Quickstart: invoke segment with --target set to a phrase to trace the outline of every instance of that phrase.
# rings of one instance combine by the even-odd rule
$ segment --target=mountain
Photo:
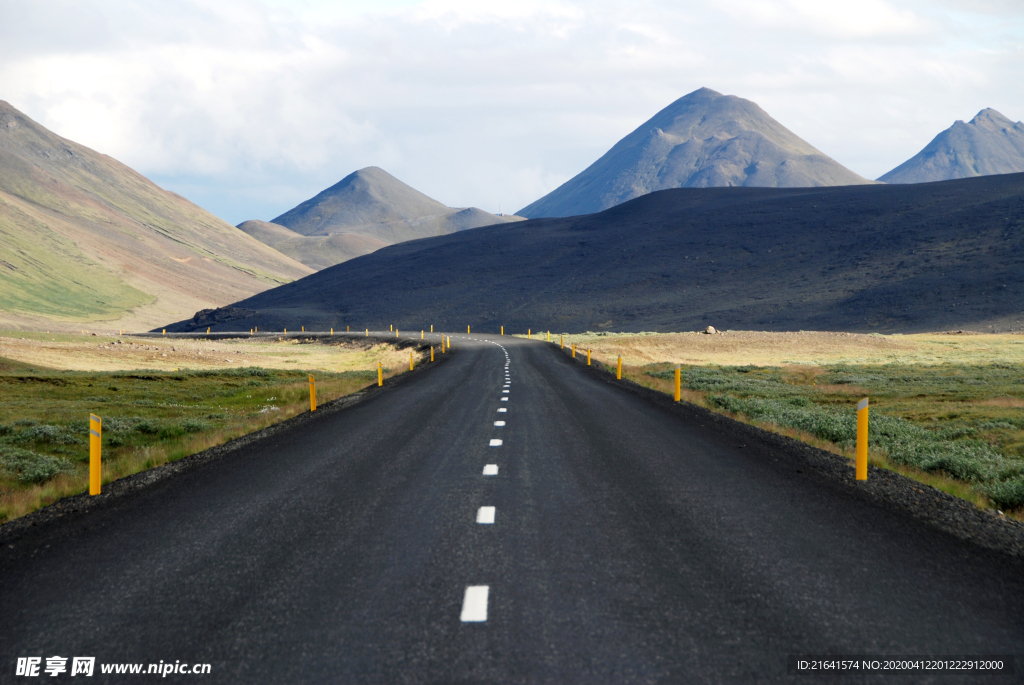
[[[169,193],[114,159],[51,133],[6,102],[0,101],[0,268],[0,327],[33,327],[76,328],[83,324],[113,328],[148,328],[199,309],[220,306],[311,273],[309,268],[280,254],[174,193]]]
[[[390,246],[218,310],[215,328],[221,330],[326,328],[425,329],[460,331],[470,324],[478,332],[541,330],[677,331],[703,328],[904,332],[957,329],[1024,330],[1024,173],[922,184],[792,188],[685,188],[653,192],[597,214],[488,227]],[[175,323],[175,331],[201,327],[199,319]]]
[[[547,195],[516,213],[529,218],[570,216],[597,212],[656,190],[691,187],[695,188],[729,186],[764,187],[807,187],[866,184],[871,183],[828,157],[781,125],[751,101],[702,88],[675,101],[620,141],[588,168]]]
[[[350,174],[334,185],[271,221],[304,235],[325,235],[344,231],[354,226],[388,224],[450,213],[450,208],[405,184],[378,167],[367,167]]]
[[[476,208],[450,208],[405,184],[378,167],[368,167],[348,175],[338,183],[269,222],[249,221],[239,224],[238,228],[291,257],[315,269],[321,269],[395,243],[501,223],[521,221],[523,217],[491,214]]]
[[[940,133],[922,150],[916,155],[878,179],[886,183],[918,183],[1008,173],[1024,172],[1024,123],[1012,121],[993,109],[983,109],[968,124],[959,119],[948,129]]]
[[[239,229],[289,257],[306,265],[315,270],[323,269],[364,254],[369,253],[391,244],[374,236],[360,233],[346,233],[310,236],[300,234],[278,224],[256,220],[249,220],[238,225]]]

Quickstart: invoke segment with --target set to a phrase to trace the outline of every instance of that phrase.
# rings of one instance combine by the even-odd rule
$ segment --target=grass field
[[[384,364],[387,377],[408,369],[409,351],[380,343],[321,344],[292,341],[176,341],[167,345],[148,339],[112,339],[87,336],[20,334],[0,337],[3,348],[21,358],[0,357],[0,523],[88,488],[88,415],[93,412],[103,419],[103,481],[108,482],[203,450],[286,419],[309,409],[308,374],[314,374],[320,404],[376,383],[377,362]]]
[[[853,458],[855,443],[855,405],[863,396],[871,399],[870,459],[875,465],[890,468],[986,507],[997,507],[1024,519],[1024,335],[932,334],[893,336],[806,332],[792,333],[730,332],[722,334],[605,334],[563,335],[567,347],[575,342],[582,355],[590,348],[593,359],[613,367],[620,355],[624,357],[624,377],[668,394],[674,391],[674,367],[680,364],[682,392],[686,400]]]

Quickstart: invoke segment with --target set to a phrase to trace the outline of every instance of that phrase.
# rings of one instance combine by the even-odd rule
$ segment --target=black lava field
[[[1024,174],[1009,174],[934,183],[803,188],[722,188],[661,190],[596,214],[504,224],[393,245],[221,309],[169,326],[167,330],[277,330],[305,326],[307,330],[381,328],[459,330],[471,324],[476,332],[541,330],[564,331],[682,331],[712,326],[723,329],[913,332],[955,329],[999,331],[1024,329]]]

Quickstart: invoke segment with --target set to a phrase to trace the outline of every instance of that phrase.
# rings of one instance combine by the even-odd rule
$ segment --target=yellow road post
[[[346,326],[346,332],[350,332],[350,326]]]
[[[378,386],[382,386],[383,384],[383,376],[382,365],[380,361],[378,364]]]
[[[163,329],[162,335],[166,336],[166,329]]]
[[[575,358],[576,354],[576,345],[574,342],[572,345],[572,357]]]
[[[467,326],[467,334],[470,334],[471,333],[470,328],[470,326]]]
[[[395,337],[397,338],[399,337],[399,333],[398,329],[395,329]]]
[[[434,332],[433,327],[433,325],[431,325],[430,328],[430,332],[432,333]]]
[[[210,333],[210,327],[208,327],[206,334],[209,335]]]
[[[421,340],[425,339],[424,338],[424,330],[421,330]]]
[[[430,355],[431,353],[430,360],[432,362],[434,362],[434,346],[431,346],[430,349]]]
[[[330,330],[330,335],[333,336],[333,326]]]
[[[390,325],[389,328],[390,331],[393,331],[394,330],[394,326],[392,325]]]
[[[528,329],[528,339],[532,339],[532,333],[531,329]]]
[[[365,329],[366,332],[365,337],[368,337],[368,329]]]
[[[309,374],[310,409],[310,411],[315,411],[317,407],[316,400],[315,380],[313,376]]]
[[[90,414],[90,469],[89,490],[91,496],[101,494],[101,444],[102,422],[101,418],[93,414]]]
[[[501,326],[501,330],[500,333],[502,337],[504,334],[503,330],[503,326]]]
[[[414,363],[413,354],[414,353],[410,352],[409,361],[410,371],[414,371]]]
[[[618,357],[617,366],[617,373],[616,375],[617,379],[621,379],[622,375],[622,357],[620,356]]]
[[[681,401],[681,367],[677,366],[675,369],[674,378],[674,401],[678,402]]]
[[[304,324],[301,328],[301,332],[304,332]]]
[[[591,364],[591,351],[589,348],[587,351],[587,365],[590,366]]]
[[[856,480],[862,481],[867,481],[868,459],[868,439],[869,417],[869,401],[867,397],[858,402],[857,421],[856,471]]]
[[[284,328],[284,334],[287,334],[287,328]]]
[[[550,343],[550,331],[547,331],[547,342]]]

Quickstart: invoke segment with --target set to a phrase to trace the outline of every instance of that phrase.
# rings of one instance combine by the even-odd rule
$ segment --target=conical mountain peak
[[[742,186],[790,187],[861,184],[870,182],[838,164],[777,122],[754,102],[705,88],[701,88],[673,102],[620,141],[595,163],[551,193],[516,213],[530,218],[593,213],[656,190],[684,187]]]
[[[987,108],[981,110],[970,122],[956,121],[951,127],[940,133],[918,154],[878,179],[887,183],[919,183],[1024,171],[1024,124],[1013,121],[994,109]]]
[[[387,245],[489,225],[522,220],[519,216],[497,216],[475,208],[451,208],[407,185],[379,167],[370,166],[351,173],[335,184],[269,222],[247,221],[237,227],[277,250],[311,267],[319,270],[371,252]]]
[[[1017,122],[1013,121],[996,110],[987,108],[980,111],[969,123],[976,126],[981,126],[992,130],[1001,131],[1006,128],[1013,128]]]
[[[351,227],[424,218],[450,212],[448,207],[405,184],[379,167],[371,166],[353,172],[334,185],[276,218],[272,221],[303,235],[325,235],[342,232]]]

